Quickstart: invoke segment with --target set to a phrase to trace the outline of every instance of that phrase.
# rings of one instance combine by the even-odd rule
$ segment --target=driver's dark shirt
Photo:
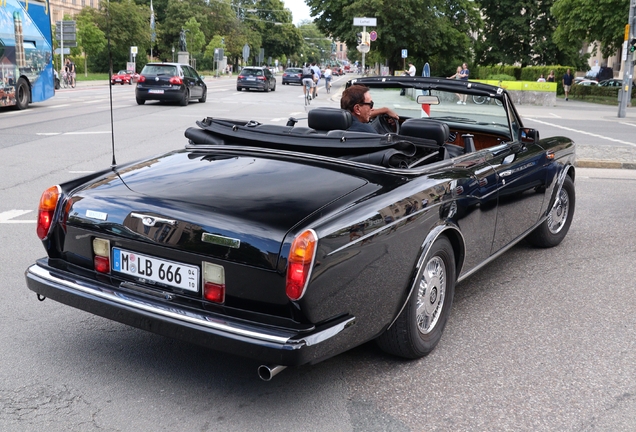
[[[378,132],[368,123],[363,123],[358,120],[355,116],[352,116],[352,125],[346,130],[350,131],[365,132],[377,134]]]

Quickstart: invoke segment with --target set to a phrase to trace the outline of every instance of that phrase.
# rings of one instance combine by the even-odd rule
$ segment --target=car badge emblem
[[[177,221],[159,217],[135,213],[131,213],[130,217],[141,219],[142,223],[148,227],[153,227],[158,223],[162,223],[170,225],[177,225]]]
[[[155,81],[159,82],[157,81],[159,81],[159,77],[155,77]]]
[[[208,243],[224,246],[232,248],[240,248],[240,240],[219,235],[206,233],[202,233],[202,241]]]

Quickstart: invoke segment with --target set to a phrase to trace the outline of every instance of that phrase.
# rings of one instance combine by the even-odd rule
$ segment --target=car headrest
[[[349,111],[337,108],[319,107],[309,111],[308,116],[308,126],[313,129],[322,131],[341,130],[346,130],[352,125],[352,116]]]
[[[407,119],[402,124],[400,128],[400,135],[410,136],[429,139],[436,141],[438,145],[442,146],[448,139],[450,131],[448,125],[445,123],[429,119]]]

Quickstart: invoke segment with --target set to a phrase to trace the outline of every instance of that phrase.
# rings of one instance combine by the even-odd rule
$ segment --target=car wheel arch
[[[413,269],[408,288],[409,291],[403,300],[400,307],[391,322],[385,329],[390,329],[400,316],[407,305],[416,288],[415,280],[417,276],[419,268],[422,265],[430,250],[440,236],[445,236],[450,242],[454,252],[455,262],[455,271],[456,279],[459,280],[459,276],[463,265],[465,254],[465,240],[458,226],[451,222],[445,222],[434,227],[429,232],[422,244],[418,258],[418,263]]]

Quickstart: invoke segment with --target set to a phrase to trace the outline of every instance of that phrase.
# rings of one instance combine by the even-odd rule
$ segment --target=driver
[[[374,133],[379,133],[376,129],[368,123],[370,120],[380,115],[387,115],[394,122],[399,120],[399,115],[390,109],[385,107],[374,109],[374,104],[368,87],[358,84],[354,84],[344,91],[341,98],[341,108],[351,112],[353,119],[352,125],[347,130],[354,131]]]

